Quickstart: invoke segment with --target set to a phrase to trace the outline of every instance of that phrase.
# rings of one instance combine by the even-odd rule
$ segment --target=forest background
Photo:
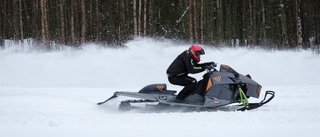
[[[163,38],[218,47],[257,47],[265,49],[292,50],[310,49],[319,53],[320,10],[317,10],[320,5],[320,0],[0,0],[0,47],[5,47],[5,41],[9,40],[19,44],[24,43],[29,40],[46,50],[52,50],[59,46],[69,46],[80,47],[85,44],[92,43],[117,47],[122,46],[129,40],[139,37]]]

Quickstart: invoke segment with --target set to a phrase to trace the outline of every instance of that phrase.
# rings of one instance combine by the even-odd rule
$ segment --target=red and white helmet
[[[206,53],[204,51],[200,46],[196,45],[192,45],[189,49],[189,51],[191,54],[193,58],[196,62],[200,62],[200,55],[204,55]]]

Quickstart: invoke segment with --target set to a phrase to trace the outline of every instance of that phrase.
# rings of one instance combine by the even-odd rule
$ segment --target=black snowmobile
[[[156,106],[166,107],[175,106],[183,107],[194,108],[198,110],[208,109],[217,110],[236,111],[238,110],[242,111],[254,109],[258,108],[267,103],[273,99],[275,95],[275,91],[266,91],[264,98],[261,102],[257,103],[249,103],[248,98],[250,97],[259,98],[261,92],[262,86],[250,78],[250,74],[245,76],[238,73],[228,65],[220,65],[220,70],[213,69],[209,70],[203,75],[203,79],[198,82],[198,85],[194,92],[185,98],[185,103],[175,103],[174,101],[176,97],[176,91],[172,90],[168,90],[166,84],[154,84],[148,85],[143,88],[138,92],[119,91],[115,92],[113,96],[102,102],[99,102],[98,105],[104,104],[110,100],[115,98],[119,96],[124,96],[129,97],[136,98],[136,100],[126,100],[121,102],[119,106],[119,110],[130,110],[133,106],[130,104],[139,103],[156,103]],[[267,98],[268,94],[270,96]]]

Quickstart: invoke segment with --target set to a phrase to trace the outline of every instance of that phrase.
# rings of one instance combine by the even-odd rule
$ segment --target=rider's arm
[[[201,66],[201,65],[196,63],[192,58],[190,58],[186,61],[186,65],[188,72],[193,74],[196,73],[203,72],[205,70],[205,66]]]

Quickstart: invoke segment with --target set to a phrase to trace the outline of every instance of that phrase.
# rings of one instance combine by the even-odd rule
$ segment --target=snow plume
[[[97,137],[114,136],[146,137],[181,136],[185,137],[206,136],[235,136],[260,137],[281,136],[300,137],[304,136],[317,137],[320,126],[320,114],[319,99],[320,77],[319,73],[320,63],[320,58],[309,51],[294,52],[290,51],[273,51],[255,50],[243,48],[222,48],[218,49],[203,45],[206,55],[202,56],[201,62],[214,61],[220,64],[226,64],[232,67],[240,73],[245,74],[249,73],[253,78],[263,86],[263,90],[275,90],[276,98],[265,106],[255,110],[244,112],[170,112],[160,113],[137,111],[119,113],[117,108],[122,98],[118,98],[99,106],[95,104],[112,96],[114,91],[136,91],[151,83],[166,83],[171,90],[181,90],[182,87],[169,84],[165,73],[167,68],[177,55],[190,47],[191,43],[185,43],[139,38],[126,43],[127,48],[112,49],[90,44],[84,46],[82,50],[66,49],[54,52],[37,52],[27,47],[19,48],[11,46],[0,51],[0,132],[2,136],[19,137],[23,136],[42,137],[68,137],[73,136],[82,137],[93,136]],[[259,100],[250,98],[248,102],[256,102],[262,99],[261,95]],[[197,79],[201,79],[203,73],[194,75]]]
[[[82,50],[74,50],[67,48],[61,51],[43,53],[26,49],[29,47],[16,47],[12,46],[6,49],[0,50],[0,86],[11,87],[109,87],[140,87],[148,83],[158,82],[167,83],[166,75],[165,73],[167,68],[177,55],[188,48],[192,44],[179,43],[171,41],[160,41],[152,39],[144,39],[142,38],[130,41],[126,44],[127,48],[121,48],[117,49],[109,48],[103,48],[97,45],[85,45]],[[299,85],[314,85],[319,83],[320,79],[319,69],[320,67],[320,58],[309,51],[302,51],[298,52],[290,51],[274,51],[254,50],[243,48],[233,48],[235,49],[226,48],[218,49],[203,45],[206,55],[202,56],[202,62],[210,61],[214,61],[219,64],[226,64],[232,67],[240,73],[244,74],[249,73],[259,82],[263,85]],[[201,79],[201,74],[195,76]],[[23,52],[25,51],[34,51],[32,52]]]

